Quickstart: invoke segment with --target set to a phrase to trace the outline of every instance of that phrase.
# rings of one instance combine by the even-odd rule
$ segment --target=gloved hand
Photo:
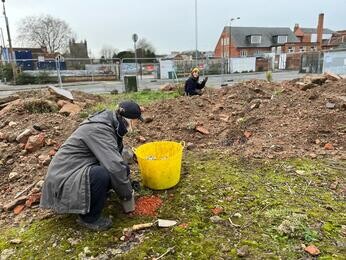
[[[130,174],[130,167],[126,164],[122,164],[126,169],[127,175],[129,178]]]
[[[141,188],[140,182],[133,180],[132,182],[131,180],[131,185],[134,191],[139,192]]]
[[[135,153],[133,153],[133,161],[138,164],[137,155],[136,157]]]
[[[123,209],[125,213],[129,213],[135,210],[135,199],[134,190],[132,193],[132,197],[128,200],[121,200],[121,202]]]

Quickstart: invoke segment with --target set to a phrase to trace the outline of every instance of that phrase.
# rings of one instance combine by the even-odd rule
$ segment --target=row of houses
[[[346,43],[346,30],[338,31],[334,31],[323,26],[324,20],[324,14],[320,13],[318,19],[318,23],[316,28],[310,28],[300,27],[299,24],[295,24],[293,31],[288,27],[232,27],[228,26],[224,27],[212,55],[208,52],[205,53],[201,52],[198,53],[198,58],[204,58],[208,57],[221,58],[254,57],[263,57],[269,53],[273,54],[292,53],[300,53],[324,50],[332,49],[344,46]],[[171,55],[166,56],[167,59],[183,60],[192,59],[196,56],[194,52],[172,52]]]
[[[316,60],[320,58],[318,53],[322,51],[335,50],[339,48],[346,48],[346,30],[340,31],[334,31],[324,27],[324,14],[319,14],[316,28],[306,28],[296,24],[292,30],[287,27],[232,27],[228,26],[224,27],[218,39],[214,51],[204,52],[198,51],[197,54],[201,69],[205,69],[207,73],[219,73],[257,71],[281,69],[288,69],[297,70],[303,67],[307,68],[306,71],[319,71],[321,66],[315,65],[316,69],[311,69],[312,65],[311,59],[317,64]],[[51,54],[44,48],[14,48],[15,59],[19,68],[23,70],[48,69],[56,69],[56,64],[54,59],[58,53]],[[61,69],[85,69],[85,64],[89,63],[88,58],[87,41],[76,42],[73,38],[69,43],[69,50],[64,56],[70,58],[75,58],[76,60],[71,59],[66,63],[62,62],[60,65]],[[154,63],[160,60],[171,60],[175,64],[176,70],[184,73],[190,70],[191,66],[195,66],[194,61],[196,57],[196,51],[187,51],[183,52],[173,52],[169,55],[158,55]],[[1,57],[3,61],[8,60],[8,50],[2,48]],[[310,53],[314,53],[318,55],[313,57],[303,57]],[[239,67],[237,70],[235,63]]]

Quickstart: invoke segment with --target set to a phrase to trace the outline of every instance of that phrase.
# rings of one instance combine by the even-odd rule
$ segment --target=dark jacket
[[[201,93],[197,90],[200,90],[204,88],[206,83],[206,80],[204,80],[200,83],[198,82],[199,78],[195,78],[191,76],[192,77],[188,77],[190,78],[186,80],[184,90],[185,90],[185,94],[189,96],[195,95],[199,95]]]
[[[122,146],[122,136],[127,132],[113,111],[105,110],[85,120],[65,142],[61,147],[54,157],[49,166],[47,175],[44,183],[40,205],[41,207],[54,209],[57,213],[71,213],[84,214],[89,212],[90,204],[90,193],[89,172],[91,167],[95,165],[100,165],[107,169],[110,173],[112,187],[121,199],[127,199],[132,197],[132,187],[127,172],[127,166],[124,162],[119,150]]]

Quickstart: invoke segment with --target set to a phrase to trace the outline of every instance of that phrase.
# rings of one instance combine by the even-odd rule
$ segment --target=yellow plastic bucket
[[[156,190],[161,190],[170,188],[174,186],[179,182],[180,178],[181,171],[182,153],[184,146],[184,142],[180,143],[169,141],[160,141],[156,142],[152,142],[144,144],[135,149],[133,149],[138,161],[139,168],[142,176],[143,185],[149,188]]]

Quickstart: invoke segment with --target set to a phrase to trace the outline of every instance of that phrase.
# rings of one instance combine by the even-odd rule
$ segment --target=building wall
[[[257,58],[256,61],[256,71],[268,71],[268,70],[270,67],[269,60],[265,58]]]
[[[86,41],[78,43],[77,44],[73,38],[69,43],[69,45],[70,57],[77,58],[88,58],[87,42]]]

